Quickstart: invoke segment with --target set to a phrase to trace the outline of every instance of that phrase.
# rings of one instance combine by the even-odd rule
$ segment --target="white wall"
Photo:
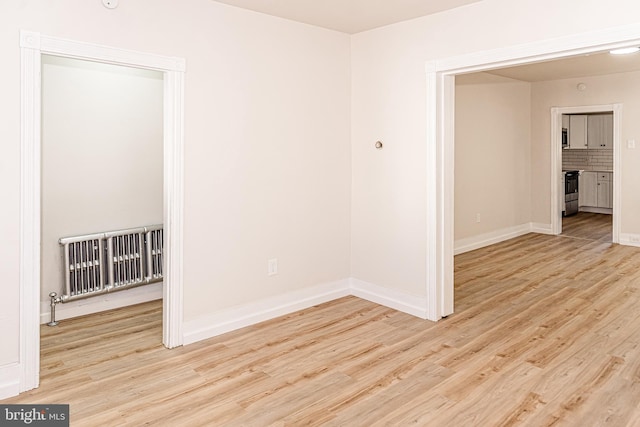
[[[530,168],[531,158],[530,134],[531,122],[531,85],[525,82],[482,73],[473,77],[485,77],[481,80],[467,81],[464,75],[456,79],[455,98],[455,228],[454,233],[456,241],[463,239],[508,229],[531,222],[530,208],[531,204]],[[480,214],[480,223],[475,217]]]
[[[561,1],[543,0],[537,1],[486,0],[445,12],[354,35],[352,39],[352,195],[352,273],[354,277],[397,290],[422,296],[426,295],[426,172],[426,91],[425,62],[465,54],[474,53],[634,23],[640,11],[640,3],[630,0],[622,0],[611,3],[570,0]],[[386,141],[385,150],[376,153],[372,144],[377,138]],[[543,167],[541,155],[532,156],[532,171]],[[533,221],[544,222],[538,212],[541,208],[535,207]],[[549,178],[537,184],[549,186]],[[540,201],[534,197],[533,205]]]
[[[532,83],[532,160],[535,166],[532,181],[540,184],[533,186],[532,201],[534,221],[550,223],[550,166],[548,160],[550,156],[550,107],[567,107],[622,103],[621,156],[620,172],[621,176],[621,197],[620,228],[621,234],[629,234],[640,235],[640,218],[637,214],[640,210],[640,193],[637,185],[640,181],[640,148],[628,149],[626,141],[632,139],[640,142],[640,122],[636,119],[640,114],[640,72],[631,72],[573,79],[567,79]],[[587,89],[583,91],[577,90],[576,85],[581,82],[587,84]]]
[[[200,319],[224,309],[306,289],[315,285],[349,277],[350,167],[350,44],[348,35],[250,12],[206,0],[121,2],[116,10],[105,9],[100,1],[66,0],[57,1],[38,0],[27,2],[0,2],[0,52],[4,56],[0,74],[0,180],[4,204],[0,212],[0,273],[5,284],[0,306],[0,321],[4,322],[0,356],[0,391],[20,373],[15,368],[19,356],[20,96],[20,65],[19,30],[23,29],[59,37],[186,59],[185,90],[184,321]],[[267,277],[267,259],[279,259],[279,275]]]
[[[64,289],[63,254],[57,239],[63,237],[163,223],[163,76],[160,72],[136,69],[43,55],[42,76],[42,161],[41,300],[48,311],[48,294],[53,291],[61,295]]]
[[[206,14],[202,21],[192,16],[184,19],[206,36],[206,49],[187,57],[186,107],[185,224],[185,320],[190,321],[218,310],[349,277],[349,214],[350,210],[349,91],[349,39],[346,35],[204,1]],[[278,258],[278,275],[267,277],[267,260]]]

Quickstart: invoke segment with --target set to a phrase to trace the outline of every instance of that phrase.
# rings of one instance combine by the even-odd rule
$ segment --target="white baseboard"
[[[457,240],[454,243],[454,255],[460,254],[501,242],[526,234],[532,231],[532,224],[530,223],[519,225],[506,228],[479,235]]]
[[[630,246],[640,247],[640,234],[624,233],[620,233],[619,240],[619,244],[623,245]]]
[[[613,213],[613,209],[609,208],[588,207],[580,207],[578,212],[586,212],[593,213],[608,214],[612,215]]]
[[[4,399],[18,395],[20,391],[20,385],[21,367],[19,363],[13,363],[11,364],[0,367],[0,399]]]
[[[426,298],[422,298],[366,282],[358,279],[351,278],[325,284],[232,308],[223,310],[194,320],[184,322],[183,328],[184,332],[183,341],[185,345],[209,338],[244,327],[268,320],[319,304],[351,295],[425,319],[427,310]]]
[[[56,319],[61,320],[137,304],[155,300],[162,299],[163,294],[162,282],[159,282],[130,289],[104,294],[97,296],[65,303],[60,303],[56,305]],[[41,302],[40,323],[48,323],[50,320],[50,303],[46,301]]]
[[[402,292],[363,281],[355,278],[350,278],[350,287],[351,295],[409,314],[423,319],[427,319],[427,302],[426,298],[422,298],[414,295],[407,294]]]
[[[185,345],[209,338],[244,327],[281,316],[319,304],[350,295],[349,286],[349,281],[345,279],[282,295],[223,310],[194,320],[183,322],[183,344]]]
[[[551,224],[535,223],[530,223],[530,232],[541,234],[553,235],[553,231],[552,226]]]

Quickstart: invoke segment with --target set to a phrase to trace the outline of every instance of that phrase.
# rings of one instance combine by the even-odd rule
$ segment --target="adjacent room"
[[[630,117],[638,108],[635,98],[640,76],[640,56],[612,54],[607,51],[561,59],[456,76],[456,223],[455,244],[457,253],[524,232],[534,231],[577,237],[593,232],[595,237],[618,243],[621,238],[613,233],[613,223],[620,222],[620,204],[614,209],[614,199],[621,199],[625,183],[618,179],[623,161],[620,156],[635,145],[635,139],[619,141],[623,127],[635,127]],[[559,201],[552,215],[560,219],[558,233],[543,223],[529,224],[532,210],[531,197],[538,188],[537,181],[556,182]],[[544,171],[532,164],[534,153],[551,150],[550,156],[536,161],[546,163]],[[561,115],[561,122],[553,123],[554,115]],[[614,129],[614,115],[618,116],[618,128]],[[552,136],[558,134],[555,146]],[[497,190],[488,193],[487,188]]]
[[[56,306],[56,320],[102,311],[110,308],[162,298],[161,284],[145,280],[144,243],[131,230],[158,225],[163,226],[163,76],[160,72],[47,55],[42,56],[42,186],[41,321],[51,321],[50,293],[54,293],[65,302]],[[118,260],[112,269],[107,268],[108,253]],[[65,247],[59,243],[61,239],[71,240]],[[125,230],[129,232],[113,234]]]

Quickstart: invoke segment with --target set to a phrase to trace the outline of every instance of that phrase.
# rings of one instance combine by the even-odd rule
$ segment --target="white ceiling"
[[[213,0],[221,3],[342,32],[352,34],[431,14],[477,2],[483,0]],[[600,53],[573,57],[564,59],[493,70],[491,74],[530,82],[592,76],[640,70],[640,54],[621,56],[613,56],[606,53]],[[462,84],[488,78],[484,73],[484,77],[476,75],[458,76],[457,82]]]
[[[607,52],[576,56],[564,59],[537,63],[526,65],[493,70],[490,71],[491,74],[530,82],[603,75],[634,71],[640,70],[640,53],[625,55],[612,55]]]
[[[412,19],[477,2],[482,0],[216,0],[218,2],[275,16],[351,34],[360,32],[406,20]]]

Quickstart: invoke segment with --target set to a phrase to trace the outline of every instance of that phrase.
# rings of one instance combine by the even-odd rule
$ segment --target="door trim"
[[[506,47],[426,61],[426,96],[427,196],[426,275],[427,319],[437,320],[453,313],[454,307],[453,245],[454,197],[454,149],[455,75],[481,71],[604,51],[611,49],[640,45],[640,24],[629,25]],[[614,199],[614,210],[619,210],[620,198],[618,194]]]
[[[163,319],[163,344],[169,348],[182,345],[183,293],[182,237],[183,221],[183,151],[184,83],[185,59],[176,58],[57,38],[23,30],[20,34],[21,66],[21,100],[20,251],[20,345],[19,356],[21,393],[39,386],[40,352],[40,299],[41,143],[41,55],[45,54],[160,71],[164,73],[163,162],[164,203],[163,208],[165,248],[164,252]]]

